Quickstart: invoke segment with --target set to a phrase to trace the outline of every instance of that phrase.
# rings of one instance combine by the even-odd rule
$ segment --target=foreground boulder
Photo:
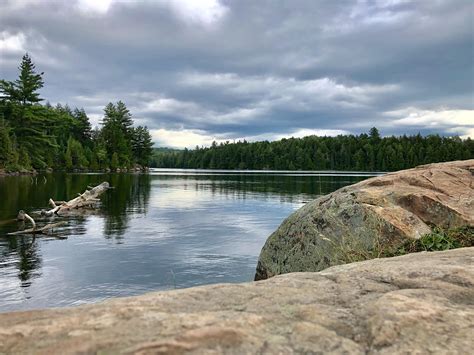
[[[468,160],[426,165],[369,179],[341,189],[310,202],[287,218],[275,232],[267,240],[260,254],[255,277],[256,281],[284,273],[302,271],[319,271],[334,265],[377,257],[400,246],[408,239],[416,239],[431,232],[431,227],[452,228],[474,224],[474,160]]]
[[[252,283],[212,285],[179,290],[152,293],[141,296],[111,300],[97,304],[65,309],[56,309],[0,314],[0,353],[36,353],[40,354],[95,353],[170,354],[193,353],[227,353],[234,354],[257,353],[345,353],[356,354],[379,353],[439,353],[462,354],[471,353],[474,346],[472,332],[474,325],[474,248],[464,248],[443,252],[410,254],[402,257],[379,259],[333,267],[318,273],[301,273],[282,275],[268,280]]]

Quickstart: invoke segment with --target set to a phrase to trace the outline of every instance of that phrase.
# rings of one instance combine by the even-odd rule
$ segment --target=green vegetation
[[[463,140],[458,137],[442,137],[435,135],[423,137],[419,134],[415,136],[387,137],[382,138],[376,128],[372,128],[369,134],[353,135],[342,135],[335,137],[326,137],[310,136],[302,138],[293,138],[270,142],[266,141],[253,143],[243,142],[218,144],[214,142],[210,148],[201,148],[197,147],[193,150],[171,151],[163,151],[155,152],[151,166],[173,168],[236,169],[312,170],[346,170],[369,171],[395,171],[413,167],[422,164],[446,161],[470,159],[474,157],[474,143],[470,138]]]
[[[38,90],[43,87],[42,73],[37,73],[31,58],[25,53],[19,68],[19,78],[14,81],[0,80],[0,170],[12,171],[53,168],[61,170],[86,169],[95,170],[111,168],[131,168],[138,165],[142,167],[148,166],[152,153],[152,139],[147,127],[133,127],[133,118],[123,102],[110,103],[105,107],[102,127],[93,130],[85,111],[77,108],[73,110],[68,106],[59,104],[53,107],[48,103],[43,105]]]
[[[337,252],[339,263],[349,263],[379,258],[398,256],[405,255],[411,253],[426,251],[440,251],[465,247],[474,247],[474,226],[464,226],[462,227],[447,229],[434,228],[431,233],[424,235],[420,238],[415,240],[407,240],[400,246],[394,249],[385,245],[386,244],[377,239],[372,249],[368,249],[359,241],[354,241],[342,240],[341,243],[336,243],[328,239],[326,240],[331,243]]]
[[[393,253],[387,256],[403,255],[408,253],[424,251],[439,251],[464,247],[470,247],[474,246],[474,226],[466,226],[445,230],[435,228],[432,232],[421,237],[420,239],[407,241]]]

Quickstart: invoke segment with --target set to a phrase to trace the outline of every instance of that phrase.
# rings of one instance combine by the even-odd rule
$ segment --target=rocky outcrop
[[[153,293],[67,309],[56,309],[0,314],[0,353],[22,354],[112,353],[143,354],[219,353],[240,354],[345,353],[349,354],[430,353],[468,354],[474,347],[472,332],[474,325],[474,248],[464,248],[444,252],[412,254],[395,258],[377,259],[333,267],[318,273],[296,273],[278,276],[264,281],[240,284],[211,285],[186,289]]]
[[[300,271],[319,271],[334,265],[380,256],[386,251],[395,249],[409,238],[415,239],[429,232],[433,226],[448,228],[474,224],[474,160],[468,160],[426,165],[369,179],[338,190],[326,196],[321,197],[307,204],[284,221],[278,229],[267,240],[260,254],[255,279],[263,279],[284,273]]]

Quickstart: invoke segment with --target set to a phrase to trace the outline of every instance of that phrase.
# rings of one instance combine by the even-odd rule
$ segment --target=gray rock
[[[380,256],[383,252],[397,248],[408,239],[416,239],[429,232],[433,226],[448,228],[474,224],[474,160],[452,162],[426,165],[369,179],[341,189],[310,202],[287,218],[281,225],[267,240],[260,254],[255,277],[258,280],[289,272],[306,271],[319,271],[331,266]]]
[[[183,353],[204,354],[291,354],[295,353],[362,354],[424,353],[469,354],[474,347],[474,248],[464,248],[444,252],[412,254],[395,258],[377,259],[333,267],[318,273],[295,273],[278,276],[264,281],[239,284],[224,284],[153,293],[67,309],[54,309],[0,314],[0,353],[17,354],[29,353],[44,354],[113,354],[117,353],[138,354],[179,354]]]

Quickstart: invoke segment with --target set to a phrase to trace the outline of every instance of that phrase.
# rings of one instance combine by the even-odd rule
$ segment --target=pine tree
[[[0,168],[5,168],[7,169],[14,168],[17,162],[17,158],[10,135],[10,129],[7,124],[3,119],[0,119]]]
[[[132,134],[132,144],[133,158],[136,163],[143,167],[148,166],[152,155],[153,149],[153,143],[151,135],[146,127],[139,126],[131,130]]]
[[[71,115],[74,117],[74,125],[73,132],[74,138],[81,142],[86,143],[90,143],[92,136],[92,128],[88,117],[84,110],[85,109],[80,109],[76,108]]]
[[[120,166],[119,165],[118,155],[115,151],[112,156],[110,165],[111,169],[115,170],[116,169]]]
[[[378,143],[380,140],[380,134],[377,128],[376,127],[372,127],[369,132],[369,134],[370,138],[373,143]]]
[[[72,153],[70,149],[68,148],[66,151],[64,159],[65,161],[65,166],[67,170],[71,170],[73,167]]]
[[[104,110],[104,118],[102,122],[101,138],[107,151],[109,157],[111,158],[114,153],[117,153],[118,165],[121,167],[129,167],[133,161],[132,142],[132,127],[133,121],[130,113],[123,102],[119,101],[116,105],[109,103]]]
[[[129,110],[128,110],[126,106],[122,101],[118,101],[115,107],[116,111],[116,116],[117,122],[123,131],[124,135],[128,138],[131,138],[131,129],[133,125],[133,120]]]
[[[42,78],[43,72],[38,74],[35,70],[35,66],[27,52],[23,57],[19,68],[20,74],[18,79],[13,82],[9,82],[4,80],[0,80],[0,91],[3,95],[3,97],[9,100],[20,103],[21,105],[34,104],[43,100],[39,96],[38,90],[42,88],[44,83]]]

